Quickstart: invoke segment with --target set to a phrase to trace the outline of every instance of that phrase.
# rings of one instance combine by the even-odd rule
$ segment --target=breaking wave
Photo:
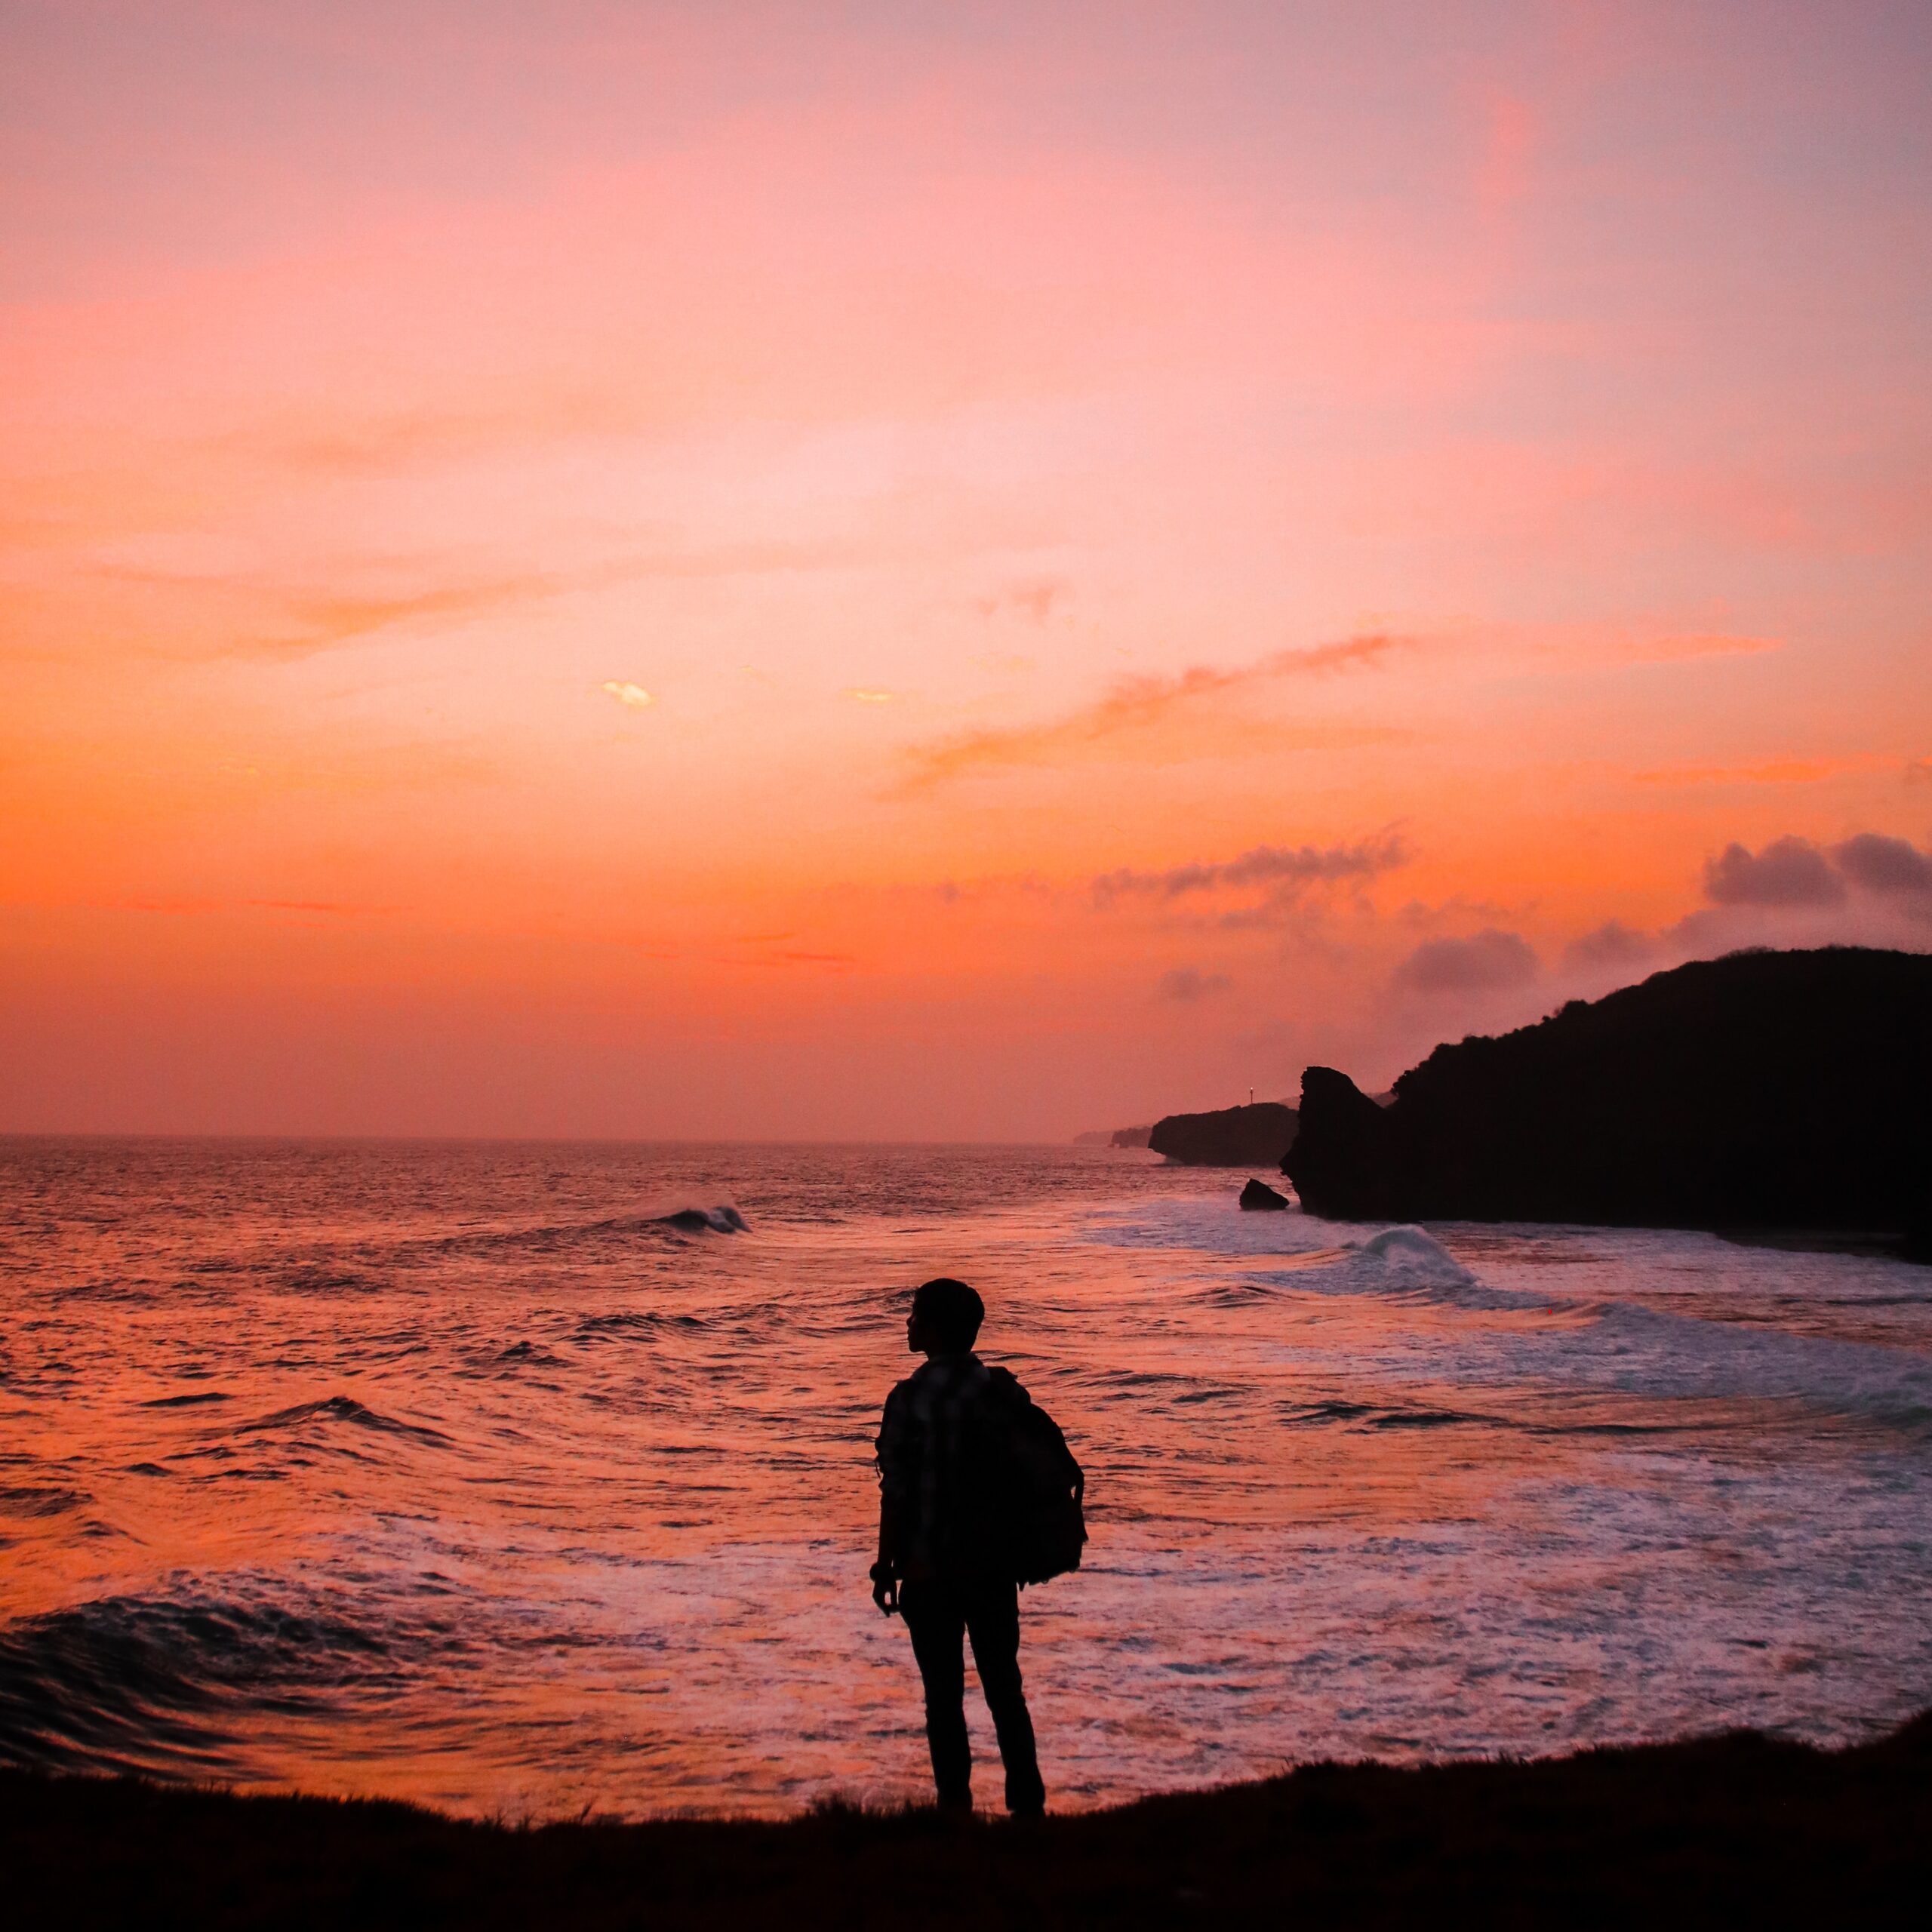
[[[654,1218],[661,1224],[687,1232],[749,1233],[749,1224],[735,1206],[723,1204],[709,1209],[686,1208]]]
[[[1346,1243],[1343,1245],[1383,1263],[1392,1273],[1438,1286],[1465,1287],[1474,1284],[1475,1278],[1432,1238],[1416,1226],[1405,1225],[1390,1227],[1359,1244]]]
[[[341,1423],[371,1430],[405,1437],[438,1445],[447,1445],[451,1439],[440,1431],[384,1416],[349,1397],[339,1395],[296,1404],[253,1421],[235,1425],[231,1432],[238,1435],[251,1435],[316,1423]]]
[[[232,1744],[263,1712],[311,1713],[327,1706],[332,1689],[346,1679],[393,1672],[392,1641],[338,1617],[213,1597],[122,1596],[100,1599],[0,1627],[0,1764],[63,1771],[137,1770],[207,1777],[233,1768]]]

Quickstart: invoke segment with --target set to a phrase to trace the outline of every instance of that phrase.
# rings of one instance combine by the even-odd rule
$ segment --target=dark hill
[[[1646,1225],[1905,1230],[1924,1224],[1932,1163],[1932,956],[1837,947],[1809,952],[1742,953],[1681,967],[1508,1035],[1441,1046],[1395,1082],[1394,1105],[1380,1109],[1333,1069],[1310,1068],[1304,1076],[1300,1134],[1283,1166],[1310,1212],[1347,1218],[1547,1220]]]
[[[1260,1103],[1211,1112],[1165,1116],[1154,1126],[1147,1143],[1153,1150],[1177,1162],[1192,1165],[1278,1167],[1296,1138],[1297,1112],[1280,1103]]]

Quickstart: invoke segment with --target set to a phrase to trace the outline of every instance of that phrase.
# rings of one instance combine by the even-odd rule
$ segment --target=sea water
[[[1875,1258],[1746,1248],[1702,1233],[1459,1224],[1383,1229],[1236,1209],[1240,1173],[1171,1169],[1146,1154],[1075,1149],[14,1140],[0,1143],[0,1761],[409,1798],[472,1814],[786,1813],[829,1793],[889,1801],[926,1789],[917,1684],[903,1629],[869,1601],[877,1410],[901,1374],[909,1291],[940,1272],[974,1281],[991,1309],[982,1344],[1060,1420],[1086,1468],[1092,1541],[1081,1571],[1025,1594],[1023,1663],[1056,1807],[1262,1774],[1311,1758],[1530,1754],[1748,1724],[1820,1742],[1869,1737],[1932,1701],[1932,1271]]]

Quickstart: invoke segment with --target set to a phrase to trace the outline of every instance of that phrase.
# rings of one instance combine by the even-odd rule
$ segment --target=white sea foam
[[[1360,1243],[1344,1243],[1345,1247],[1383,1263],[1392,1275],[1438,1287],[1466,1287],[1475,1284],[1475,1278],[1437,1241],[1416,1226],[1404,1225],[1390,1227]]]

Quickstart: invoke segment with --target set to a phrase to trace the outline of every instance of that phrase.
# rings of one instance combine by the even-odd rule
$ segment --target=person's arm
[[[871,1571],[872,1601],[888,1617],[897,1610],[900,1538],[897,1502],[889,1491],[881,1487],[877,1558]]]
[[[903,1420],[899,1407],[897,1389],[886,1403],[875,1447],[881,1486],[877,1557],[871,1571],[872,1601],[888,1617],[898,1608],[898,1584],[903,1543],[900,1491],[904,1452]]]

